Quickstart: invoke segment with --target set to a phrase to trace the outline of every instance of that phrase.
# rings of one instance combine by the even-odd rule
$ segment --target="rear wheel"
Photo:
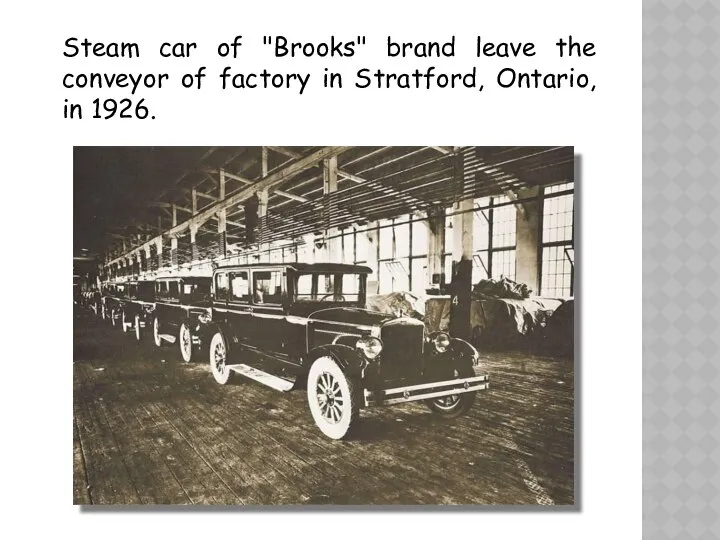
[[[160,336],[160,322],[158,317],[154,317],[153,322],[153,339],[156,347],[162,347],[164,344],[164,340]]]
[[[229,383],[234,373],[227,368],[227,345],[224,337],[220,332],[216,332],[211,339],[209,350],[209,360],[212,373],[217,383],[224,385]]]
[[[307,390],[308,401],[312,416],[319,429],[328,437],[334,439],[342,439],[350,435],[359,418],[359,408],[356,390],[354,382],[340,367],[334,359],[328,356],[323,356],[314,361],[308,373]]]
[[[141,341],[142,336],[141,321],[140,316],[136,315],[134,320],[134,324],[135,336],[137,341]]]
[[[187,323],[182,323],[179,330],[178,340],[181,354],[184,361],[188,363],[192,361],[193,357],[192,331]]]
[[[475,392],[444,396],[424,401],[430,410],[439,415],[448,418],[456,418],[466,413],[472,406],[475,400],[476,394]],[[455,378],[462,378],[471,377],[475,374],[471,367],[458,371],[454,371]]]
[[[113,308],[110,312],[111,325],[115,328],[117,320],[116,322],[117,315],[115,310]]]
[[[122,332],[127,333],[129,329],[129,325],[126,319],[126,314],[124,310],[123,310],[121,314],[121,318]]]

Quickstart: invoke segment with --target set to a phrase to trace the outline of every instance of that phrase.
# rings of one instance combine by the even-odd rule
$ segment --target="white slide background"
[[[4,7],[2,43],[3,142],[6,240],[3,276],[6,319],[4,409],[4,530],[29,538],[66,534],[76,538],[162,538],[273,537],[330,538],[440,537],[564,539],[639,538],[641,525],[641,11],[640,2],[481,1],[236,2],[202,1],[188,2],[15,2]],[[72,505],[72,341],[71,337],[72,145],[263,145],[573,145],[582,157],[582,176],[578,180],[580,239],[582,353],[579,359],[581,449],[577,459],[578,511],[572,512],[279,512],[82,512]],[[142,93],[157,120],[62,120],[63,98],[91,101],[95,94],[64,91],[60,78],[67,71],[191,71],[204,64],[213,72],[231,63],[216,56],[215,45],[237,35],[245,36],[241,59],[232,61],[235,70],[321,71],[326,64],[350,75],[360,66],[406,69],[433,64],[448,72],[478,65],[487,78],[485,91],[323,91],[314,85],[303,95],[275,90],[234,91],[169,89]],[[502,90],[493,87],[494,68],[482,68],[487,65],[546,71],[575,69],[589,73],[597,91]],[[297,40],[351,39],[364,34],[368,42],[352,60],[276,60],[261,44],[261,36],[282,34]],[[64,40],[72,35],[98,41],[138,41],[144,56],[138,61],[65,59],[62,54]],[[386,35],[402,40],[444,40],[456,34],[458,59],[400,61],[383,57]],[[521,61],[473,58],[475,35],[488,40],[535,41],[539,56]],[[569,35],[595,43],[597,56],[580,61],[556,58],[554,41]],[[201,48],[190,60],[160,60],[156,51],[161,41],[197,41]],[[123,97],[113,91],[99,96]]]

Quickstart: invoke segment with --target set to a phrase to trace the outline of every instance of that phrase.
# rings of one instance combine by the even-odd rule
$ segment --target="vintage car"
[[[152,324],[154,341],[157,348],[169,343],[178,344],[182,359],[186,362],[191,362],[199,349],[200,344],[199,337],[195,331],[198,317],[201,313],[206,313],[209,305],[212,277],[167,277],[156,279],[155,284],[156,305]]]
[[[152,319],[155,306],[155,286],[153,281],[145,280],[126,282],[125,295],[120,301],[120,307],[119,305],[121,327],[124,332],[134,331],[134,334],[137,341],[141,341],[143,334],[143,329],[149,326]]]
[[[208,347],[211,373],[219,384],[227,384],[236,373],[282,391],[305,387],[311,414],[318,428],[328,437],[338,439],[346,437],[357,423],[360,408],[423,400],[433,412],[446,417],[456,417],[466,412],[474,401],[476,392],[489,387],[488,376],[480,371],[478,353],[472,345],[442,332],[427,333],[423,322],[416,319],[365,310],[367,276],[372,270],[363,266],[326,263],[316,264],[262,264],[226,267],[214,270],[211,308],[199,316],[197,330]]]
[[[92,311],[97,315],[99,315],[99,309],[101,302],[101,293],[96,290],[90,290],[82,293],[82,297],[81,304],[85,307]]]
[[[112,283],[105,286],[102,293],[100,314],[103,320],[108,320],[114,327],[120,320],[121,313],[120,309],[121,303],[126,294],[126,283]]]

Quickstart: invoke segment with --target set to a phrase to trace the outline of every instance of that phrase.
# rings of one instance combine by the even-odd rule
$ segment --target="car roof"
[[[211,276],[194,276],[165,276],[156,278],[155,281],[161,281],[182,280],[212,280]]]
[[[367,266],[337,263],[252,263],[250,264],[228,265],[217,268],[215,272],[233,269],[255,269],[278,268],[286,268],[294,270],[301,273],[311,272],[324,273],[356,273],[369,274],[373,271]]]

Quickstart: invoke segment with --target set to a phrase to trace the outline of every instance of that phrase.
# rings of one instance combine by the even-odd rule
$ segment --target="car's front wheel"
[[[307,392],[309,407],[314,420],[319,429],[327,436],[333,439],[342,439],[350,435],[359,418],[359,407],[355,381],[344,372],[333,358],[329,356],[323,356],[314,361],[308,373]]]
[[[111,324],[114,328],[116,325],[117,320],[117,315],[115,310],[114,309],[110,311],[110,314]]]
[[[216,382],[223,385],[228,384],[232,378],[233,372],[227,366],[227,355],[228,351],[226,341],[222,333],[216,332],[211,339],[209,349],[209,358],[211,371]]]
[[[466,413],[472,406],[475,400],[476,394],[475,392],[457,394],[440,397],[424,401],[430,410],[439,415],[448,418],[456,418]],[[454,374],[456,378],[461,377],[471,377],[474,373],[471,367],[466,370],[462,370],[462,374],[456,370]]]
[[[182,359],[187,363],[191,362],[193,358],[193,354],[192,331],[187,323],[182,323],[179,330],[178,340]]]
[[[124,310],[123,310],[121,314],[121,318],[122,332],[127,333],[129,329],[129,325],[126,319],[126,314]]]

